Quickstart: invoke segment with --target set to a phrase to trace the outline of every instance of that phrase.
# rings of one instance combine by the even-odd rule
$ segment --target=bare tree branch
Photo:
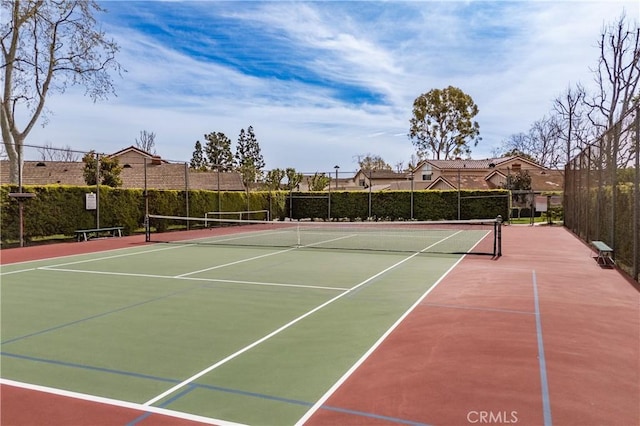
[[[3,56],[2,70],[4,79],[2,98],[0,105],[0,126],[4,143],[10,162],[10,181],[16,184],[19,179],[24,141],[37,122],[42,121],[46,124],[46,101],[51,92],[64,93],[68,87],[76,85],[84,86],[87,94],[95,101],[106,98],[115,93],[110,74],[111,70],[121,73],[122,69],[114,57],[120,48],[99,29],[94,15],[105,11],[95,0],[67,0],[63,1],[25,0],[1,0],[0,12],[9,18],[0,23],[0,43]],[[27,117],[23,123],[17,123],[17,117]]]

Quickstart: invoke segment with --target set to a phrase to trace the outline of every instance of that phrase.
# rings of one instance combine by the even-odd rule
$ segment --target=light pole
[[[340,167],[337,165],[334,166],[336,178],[335,185],[336,191],[338,188],[338,171]]]

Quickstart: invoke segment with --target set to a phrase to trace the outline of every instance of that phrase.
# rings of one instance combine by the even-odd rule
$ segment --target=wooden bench
[[[121,237],[124,227],[120,226],[113,227],[109,227],[88,229],[78,230],[75,231],[76,235],[78,241],[88,241],[91,237],[96,238],[102,236]]]
[[[591,244],[595,249],[598,253],[596,259],[597,263],[603,266],[610,266],[616,264],[612,257],[613,253],[613,249],[605,243],[601,241],[592,241]]]

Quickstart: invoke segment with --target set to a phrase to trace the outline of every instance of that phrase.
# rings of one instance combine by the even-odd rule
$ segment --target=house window
[[[422,168],[422,180],[424,181],[428,181],[432,180],[432,166],[429,164],[425,164]]]
[[[512,169],[514,172],[518,172],[521,171],[521,164],[517,163],[515,163],[514,165],[513,163]]]
[[[365,187],[365,180],[366,179],[362,178],[360,179],[359,180],[359,186],[364,187]]]

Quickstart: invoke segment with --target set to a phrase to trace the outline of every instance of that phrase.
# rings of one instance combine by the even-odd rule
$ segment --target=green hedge
[[[124,226],[125,235],[142,230],[146,202],[151,214],[179,216],[204,217],[206,212],[217,211],[220,205],[222,211],[268,210],[272,219],[328,219],[330,214],[332,220],[367,220],[371,205],[371,216],[378,220],[407,220],[411,218],[411,205],[413,197],[413,220],[457,219],[459,194],[461,219],[492,218],[501,215],[508,218],[508,203],[505,191],[442,191],[390,191],[369,193],[365,191],[311,192],[290,193],[285,191],[227,192],[193,190],[188,192],[173,190],[148,190],[146,200],[143,189],[123,189],[101,186],[99,190],[100,226]],[[85,210],[85,194],[98,191],[95,186],[70,186],[50,185],[46,186],[24,186],[22,191],[35,193],[36,197],[24,202],[24,235],[26,240],[57,235],[73,236],[77,229],[96,227],[96,210]],[[11,192],[18,192],[16,185],[1,185],[0,190],[1,216],[1,238],[3,243],[19,239],[19,203],[7,195]]]
[[[458,201],[460,205],[460,219],[493,218],[497,216],[508,217],[508,192],[500,190],[496,191],[455,191],[389,191],[369,193],[365,191],[355,192],[351,191],[294,193],[286,195],[286,212],[291,212],[292,219],[328,219],[330,214],[331,220],[365,220],[370,217],[376,220],[408,220],[412,218],[416,220],[458,220]],[[410,211],[413,197],[413,217]]]
[[[35,197],[24,202],[24,236],[27,241],[35,237],[44,237],[58,235],[73,236],[76,229],[91,228],[96,227],[96,210],[85,210],[85,194],[96,191],[96,187],[86,187],[50,185],[52,186],[25,186],[22,191],[36,193]],[[130,233],[141,226],[143,222],[143,205],[142,190],[115,189],[108,187],[100,187],[100,226],[120,225],[125,227],[125,232]],[[18,187],[3,184],[0,188],[1,218],[2,223],[1,232],[2,243],[19,239],[19,203],[7,195],[11,192],[18,192]]]

